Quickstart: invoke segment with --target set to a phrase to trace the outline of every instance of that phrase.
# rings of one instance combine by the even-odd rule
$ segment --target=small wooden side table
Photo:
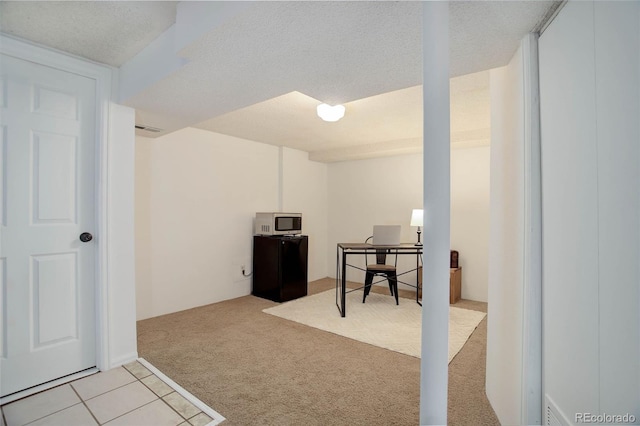
[[[461,281],[462,267],[456,268],[450,268],[450,304],[454,304],[461,299]],[[422,296],[422,267],[419,267],[418,282],[419,283],[418,296],[420,299]]]
[[[462,271],[461,273],[462,267],[456,268],[450,268],[450,304],[454,304],[461,299],[461,277]]]

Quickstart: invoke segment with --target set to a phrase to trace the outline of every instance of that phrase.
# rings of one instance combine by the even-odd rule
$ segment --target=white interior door
[[[96,365],[95,288],[95,240],[83,242],[78,237],[84,232],[93,234],[96,228],[95,207],[95,80],[8,56],[3,54],[0,58],[0,177],[1,225],[0,254],[1,306],[0,325],[0,394],[4,396]]]

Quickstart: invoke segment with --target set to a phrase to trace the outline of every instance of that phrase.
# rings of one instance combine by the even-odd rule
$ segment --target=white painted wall
[[[491,201],[489,250],[489,278],[488,299],[489,305],[486,370],[486,390],[488,398],[501,424],[520,424],[521,407],[522,367],[522,296],[524,241],[524,171],[523,86],[523,80],[521,52],[520,48],[506,67],[491,70],[490,79],[492,122],[491,171]]]
[[[469,148],[454,148],[451,152],[451,249],[460,253],[459,263],[462,268],[462,298],[486,302],[488,294],[489,212],[490,198],[490,146]]]
[[[545,396],[565,422],[576,423],[575,413],[635,415],[635,424],[640,424],[640,276],[638,267],[640,256],[640,126],[640,2],[569,2],[540,37],[540,62],[543,178],[544,388]]]
[[[360,241],[371,235],[373,224],[402,224],[404,241],[416,241],[416,229],[409,226],[411,210],[422,206],[422,158],[420,154],[331,164],[309,161],[307,152],[262,144],[195,129],[187,129],[156,139],[137,137],[135,145],[136,170],[135,185],[137,318],[141,319],[250,294],[252,279],[239,276],[240,265],[245,264],[250,271],[253,217],[256,211],[280,210],[303,212],[303,233],[309,236],[309,281],[335,275],[335,246],[338,241]],[[486,301],[486,247],[488,203],[488,147],[456,149],[451,152],[454,199],[452,207],[453,238],[458,242],[463,266],[463,297]],[[414,265],[415,259],[400,256],[400,265],[409,269]],[[414,285],[415,277],[411,274],[406,280]],[[394,203],[385,202],[391,196]],[[354,280],[364,280],[356,274]]]
[[[138,320],[251,294],[252,280],[241,275],[241,264],[250,272],[252,265],[253,222],[256,212],[281,210],[303,212],[303,232],[310,237],[309,258],[309,281],[326,277],[327,169],[325,164],[309,161],[306,153],[241,139],[197,129],[189,128],[155,139],[138,137],[136,141],[136,220],[137,298]]]
[[[252,262],[253,219],[256,211],[276,211],[278,206],[278,148],[192,128],[188,128],[153,140],[141,140],[140,157],[149,143],[149,214],[150,230],[147,235],[137,234],[138,243],[149,248],[151,273],[137,285],[139,297],[148,299],[139,303],[138,319],[151,317],[251,294],[251,279],[242,277],[240,265],[245,265],[250,271]]]
[[[109,109],[108,162],[108,255],[108,281],[109,363],[109,367],[115,367],[137,359],[136,312],[135,258],[134,239],[135,232],[134,205],[134,169],[135,165],[134,146],[135,136],[133,128],[135,120],[135,111],[131,108],[111,103]]]
[[[501,424],[537,424],[541,422],[541,304],[541,244],[540,157],[537,46],[537,37],[531,33],[525,37],[508,65],[490,72],[492,145],[491,150],[491,188],[489,254],[488,323],[486,373],[486,390],[488,398]]]
[[[422,207],[422,191],[423,187],[422,172],[422,154],[400,156],[333,163],[328,165],[328,197],[329,201],[327,257],[329,262],[328,276],[336,277],[336,245],[340,242],[364,242],[367,237],[372,236],[373,225],[402,225],[402,242],[417,242],[417,227],[409,227],[412,209]],[[399,270],[415,268],[415,256],[398,256],[398,266]],[[347,273],[347,279],[357,282],[364,282],[364,272],[351,268]],[[349,262],[364,268],[364,256],[361,260],[353,255]],[[409,273],[403,280],[415,285],[416,277]]]
[[[422,154],[417,154],[373,159],[329,163],[329,218],[327,254],[329,266],[327,276],[335,277],[336,243],[362,241],[372,234],[373,224],[402,224],[402,241],[417,242],[417,228],[409,226],[412,209],[422,207]],[[481,301],[487,301],[489,213],[489,146],[469,148],[456,148],[451,150],[451,248],[460,251],[460,262],[463,267],[462,298]],[[399,267],[409,269],[414,268],[414,258],[400,256]],[[365,273],[352,269],[347,278],[356,282],[363,282]],[[415,285],[415,278],[412,274],[406,276],[406,281]],[[364,267],[364,259],[354,259],[354,264]]]
[[[303,234],[309,235],[308,261],[308,280],[313,281],[327,276],[327,259],[326,252],[327,242],[328,212],[327,164],[310,161],[307,152],[282,147],[282,211],[293,212],[301,212],[303,216]]]
[[[152,250],[151,209],[151,176],[152,151],[154,139],[136,136],[135,141],[135,261],[136,267],[135,271],[136,283],[136,305],[137,319],[141,319],[151,317],[154,310],[152,276],[153,272],[152,263],[153,259]]]

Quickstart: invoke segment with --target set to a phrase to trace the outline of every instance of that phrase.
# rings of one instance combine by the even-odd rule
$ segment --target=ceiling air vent
[[[149,126],[139,125],[136,124],[135,127],[136,129],[141,130],[157,133],[160,132],[162,132],[162,129],[157,128]]]

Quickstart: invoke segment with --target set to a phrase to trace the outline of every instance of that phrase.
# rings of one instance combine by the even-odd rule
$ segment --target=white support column
[[[424,179],[424,245],[422,343],[420,400],[420,425],[442,425],[447,423],[448,369],[449,268],[450,236],[450,133],[449,62],[449,3],[442,1],[428,1],[423,3],[423,71],[424,157],[423,161]]]

